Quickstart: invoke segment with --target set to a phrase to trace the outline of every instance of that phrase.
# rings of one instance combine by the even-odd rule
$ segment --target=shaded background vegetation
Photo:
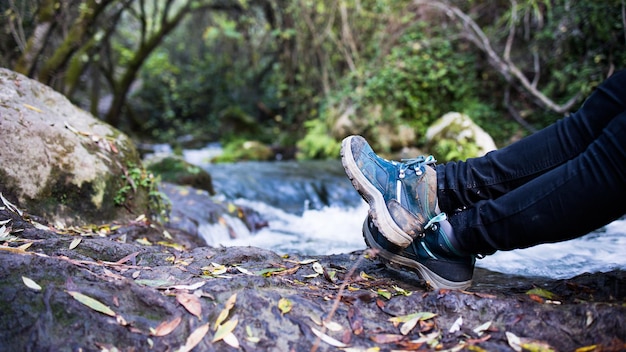
[[[589,1],[551,0],[471,1],[325,0],[9,0],[1,2],[0,65],[33,77],[68,96],[74,102],[140,141],[168,142],[192,140],[197,146],[217,141],[235,148],[248,140],[261,141],[288,155],[304,158],[337,157],[340,140],[349,133],[359,133],[375,140],[379,148],[390,151],[399,146],[383,142],[377,136],[411,130],[420,140],[429,124],[448,111],[466,112],[502,146],[577,109],[587,94],[603,79],[626,64],[625,0]]]

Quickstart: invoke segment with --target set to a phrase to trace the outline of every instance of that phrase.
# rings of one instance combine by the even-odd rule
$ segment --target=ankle
[[[455,235],[454,230],[452,226],[448,220],[444,220],[439,223],[440,227],[440,232],[450,252],[458,256],[467,256],[471,254],[461,249],[460,243],[458,241]]]

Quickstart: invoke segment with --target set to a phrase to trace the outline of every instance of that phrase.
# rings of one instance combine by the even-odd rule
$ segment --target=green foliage
[[[298,141],[297,146],[299,151],[297,155],[297,159],[311,159],[336,158],[339,154],[341,144],[336,140],[330,136],[327,126],[321,119],[316,119],[305,122],[307,133],[304,138]]]
[[[116,97],[127,97],[125,115],[118,120],[119,114],[106,114],[106,120],[133,136],[171,143],[184,134],[202,142],[215,141],[236,145],[236,140],[255,140],[274,147],[300,147],[299,158],[336,157],[336,147],[342,133],[355,132],[375,136],[385,130],[395,133],[399,126],[410,126],[419,138],[432,121],[450,110],[465,113],[492,135],[500,146],[528,132],[510,116],[515,116],[534,128],[542,128],[562,116],[544,108],[516,79],[506,80],[478,44],[468,39],[472,33],[452,13],[433,7],[434,0],[421,5],[403,0],[365,0],[239,1],[216,4],[206,0],[174,1],[170,7],[148,2],[71,2],[59,8],[58,1],[21,0],[1,3],[0,63],[7,67],[19,68],[36,78],[45,68],[48,82],[82,106],[91,106],[95,114],[99,99],[110,93]],[[587,96],[609,73],[626,65],[622,0],[593,1],[541,0],[518,0],[514,9],[509,2],[451,0],[440,3],[456,6],[479,25],[497,56],[504,56],[508,39],[513,39],[509,58],[543,95],[560,105],[577,95]],[[347,109],[353,109],[351,132],[335,125]],[[35,36],[36,27],[51,25],[45,41]],[[133,90],[127,94],[132,79],[138,78]],[[119,104],[111,104],[110,112],[118,111]]]
[[[236,139],[231,141],[223,147],[223,153],[213,160],[215,162],[230,162],[242,160],[255,161],[266,161],[272,159],[273,153],[271,149],[265,145],[257,141],[253,141],[240,139]]]
[[[154,177],[152,174],[147,172],[143,166],[130,163],[126,166],[124,175],[122,175],[122,182],[114,198],[115,205],[124,206],[140,188],[147,190],[149,198],[149,209],[152,217],[159,221],[166,221],[170,208],[170,204],[166,195],[159,191],[157,186],[160,180]]]

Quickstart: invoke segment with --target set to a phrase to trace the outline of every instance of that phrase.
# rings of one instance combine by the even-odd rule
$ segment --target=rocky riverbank
[[[428,291],[412,273],[387,267],[375,258],[375,253],[364,251],[328,256],[280,256],[270,251],[252,247],[215,248],[206,246],[193,235],[183,231],[163,228],[143,218],[128,223],[86,227],[55,228],[12,207],[0,203],[0,311],[0,349],[6,351],[187,351],[239,350],[254,351],[378,351],[396,350],[549,351],[618,351],[626,348],[626,273],[622,271],[584,275],[567,280],[514,277],[476,269],[475,284],[467,291]]]

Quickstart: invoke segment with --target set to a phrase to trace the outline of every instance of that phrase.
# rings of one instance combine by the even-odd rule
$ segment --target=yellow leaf
[[[403,323],[407,322],[416,318],[419,320],[427,320],[432,318],[436,316],[436,314],[435,313],[425,312],[416,312],[418,313],[414,313],[402,316],[393,317],[388,319],[388,320],[396,325],[399,323]]]
[[[42,287],[36,283],[36,282],[31,279],[27,277],[22,276],[22,279],[24,283],[27,287],[32,289],[36,291],[41,291],[42,289]]]
[[[278,307],[282,314],[286,314],[287,313],[291,310],[293,305],[291,301],[290,300],[285,298],[281,298],[278,303]]]
[[[387,299],[390,299],[392,295],[391,292],[390,292],[385,289],[378,289],[377,292],[378,295],[382,296]]]
[[[152,244],[148,239],[144,237],[145,238],[137,239],[136,238],[136,242],[143,245],[149,246],[153,245]]]
[[[76,291],[68,291],[68,294],[81,303],[98,312],[111,316],[115,316],[117,314],[107,306],[95,299]]]
[[[31,110],[41,113],[42,111],[42,110],[38,108],[28,104],[24,103],[23,102],[23,106]]]
[[[18,248],[21,250],[22,250],[26,251],[33,243],[34,242],[29,242],[27,243],[26,243],[17,247]]]
[[[224,320],[225,321],[228,316],[230,311],[234,305],[236,300],[236,293],[232,295],[231,295],[225,304],[225,308],[220,312],[220,314],[216,320],[215,325],[215,329],[219,329],[218,328]]]
[[[71,250],[75,248],[79,245],[82,240],[83,239],[79,237],[75,239],[70,243],[69,248]]]
[[[553,293],[547,290],[539,288],[534,288],[526,292],[527,295],[536,295],[543,298],[548,299],[555,299],[557,296]]]
[[[362,271],[360,273],[360,277],[365,280],[375,280],[375,277],[372,276]]]
[[[225,336],[233,331],[238,323],[238,319],[234,319],[226,322],[218,327],[216,332],[212,340],[212,342],[216,342],[223,339]]]
[[[209,330],[209,325],[208,323],[199,327],[192,332],[187,339],[185,345],[181,346],[178,352],[187,352],[192,350],[196,346],[200,343]]]

